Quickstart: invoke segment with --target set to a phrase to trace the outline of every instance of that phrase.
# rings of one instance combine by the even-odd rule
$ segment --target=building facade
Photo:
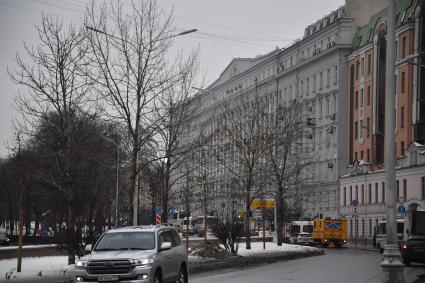
[[[353,40],[353,52],[347,57],[348,67],[347,76],[348,80],[347,127],[347,154],[350,174],[340,178],[340,195],[341,215],[349,219],[349,233],[353,236],[356,230],[361,238],[367,240],[372,238],[373,232],[379,221],[386,217],[384,168],[385,102],[385,79],[387,42],[386,37],[387,8],[371,16],[369,23],[357,30]],[[422,157],[425,138],[424,131],[425,112],[424,101],[424,73],[422,53],[425,49],[424,24],[422,1],[408,0],[398,0],[396,6],[396,69],[394,78],[396,82],[396,93],[394,114],[396,118],[396,136],[397,180],[399,203],[418,202],[423,208],[423,178],[425,171]],[[352,202],[360,204],[355,208]]]
[[[346,129],[348,96],[347,57],[352,50],[353,36],[358,27],[367,24],[369,18],[387,5],[386,1],[374,1],[373,5],[367,0],[347,0],[345,5],[327,15],[305,29],[304,36],[285,49],[277,49],[265,55],[252,58],[237,58],[232,61],[216,81],[203,91],[197,94],[192,101],[195,111],[191,119],[195,133],[203,132],[213,133],[217,127],[221,105],[233,97],[256,92],[272,110],[279,106],[290,107],[294,103],[301,104],[306,131],[302,138],[311,164],[300,176],[300,190],[302,197],[298,205],[302,216],[312,217],[316,216],[335,217],[339,215],[339,202],[338,193],[340,176],[346,173],[347,164]],[[231,188],[231,178],[219,164],[216,168],[208,168],[206,173],[208,182],[217,197],[210,204],[212,210],[218,211],[226,206],[226,199]]]

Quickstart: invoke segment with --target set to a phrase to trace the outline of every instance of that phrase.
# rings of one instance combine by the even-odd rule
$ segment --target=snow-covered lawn
[[[73,272],[74,266],[72,265],[67,265],[68,260],[68,256],[48,256],[44,257],[24,257],[22,261],[22,271],[18,274],[15,269],[12,275],[10,282],[18,282],[23,279],[47,277],[69,276],[69,272]],[[0,260],[0,278],[5,278],[5,274],[15,268],[16,270],[17,262],[17,258],[12,259]]]
[[[16,269],[12,274],[10,282],[19,282],[24,279],[47,277],[58,277],[63,276],[69,278],[73,272],[74,265],[67,265],[68,260],[68,256],[48,256],[44,257],[24,257],[22,263],[22,272],[17,274]],[[301,252],[303,253],[315,250],[317,248],[286,244],[282,244],[282,246],[278,246],[274,243],[270,242],[266,242],[266,248],[264,251],[262,242],[251,242],[251,250],[246,250],[246,246],[245,243],[240,243],[238,254],[245,257],[257,255],[274,253],[279,252]],[[12,259],[0,260],[0,278],[4,279],[7,272],[16,267],[17,259]],[[189,256],[189,261],[194,263],[199,262],[203,262],[214,261],[215,259],[204,258],[196,256]]]
[[[270,242],[266,242],[266,249],[263,249],[263,243],[261,242],[252,242],[251,245],[251,250],[247,250],[246,248],[246,244],[244,243],[240,243],[239,246],[238,254],[242,256],[246,256],[264,254],[268,253],[281,252],[291,252],[295,251],[300,252],[307,252],[312,251],[317,249],[313,247],[302,246],[289,244],[282,244],[282,246],[277,246],[277,244],[275,243]]]

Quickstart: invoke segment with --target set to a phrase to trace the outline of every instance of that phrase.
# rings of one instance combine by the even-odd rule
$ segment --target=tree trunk
[[[250,197],[248,194],[246,201],[246,207],[245,224],[245,233],[246,245],[246,249],[249,250],[251,249],[250,236]]]
[[[277,227],[277,242],[278,246],[282,246],[283,238],[283,225],[284,227],[283,206],[284,201],[283,198],[282,189],[279,189],[278,203],[277,216],[277,222],[278,220]]]

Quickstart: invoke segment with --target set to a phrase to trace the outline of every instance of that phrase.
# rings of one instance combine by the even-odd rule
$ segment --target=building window
[[[404,156],[405,154],[405,145],[404,141],[402,141],[400,147],[401,152],[401,156]]]
[[[404,114],[405,110],[404,112],[405,108],[404,107],[405,106],[401,107],[400,116],[400,127],[403,128],[404,128],[405,123]]]
[[[360,139],[363,139],[363,134],[364,124],[363,120],[360,120],[360,126],[359,130],[360,134]]]
[[[367,157],[366,155],[367,158],[366,160],[369,164],[370,162],[370,149],[367,149]]]
[[[405,81],[406,83],[405,77],[406,73],[404,72],[402,72],[401,79],[401,93],[405,93]]]
[[[350,187],[350,192],[349,201],[349,205],[353,204],[352,203],[353,198],[352,200],[353,193],[353,190],[351,185]]]
[[[385,182],[382,182],[382,201],[384,204],[386,200],[385,187]]]
[[[327,69],[327,74],[326,85],[329,89],[330,83],[330,76],[331,70],[329,69]]]
[[[362,236],[364,239],[365,235],[365,219],[362,219]]]
[[[361,204],[365,204],[365,195],[364,186],[362,183],[361,188]]]
[[[316,91],[316,75],[313,75],[313,93],[317,92]]]
[[[364,101],[364,91],[362,88],[360,91],[360,107],[363,107]]]
[[[338,81],[338,68],[336,65],[334,68],[334,84],[336,85]]]
[[[343,205],[346,206],[347,202],[347,192],[346,187],[344,187],[343,192]]]
[[[369,236],[372,236],[372,219],[369,219]]]
[[[355,188],[355,200],[359,201],[359,197],[358,193],[359,193],[358,189],[358,185],[356,185]]]
[[[404,58],[406,56],[407,50],[406,46],[407,40],[406,36],[405,38],[404,36],[402,39],[402,51],[401,49],[402,54],[402,58]]]
[[[358,160],[358,155],[356,151],[355,154],[355,160]]]
[[[408,197],[407,199],[407,180],[405,179],[403,179],[403,196],[405,201],[407,201]]]
[[[367,105],[370,105],[371,95],[371,88],[369,85],[367,88],[366,101]]]
[[[375,183],[375,202],[373,203],[378,203],[378,193],[379,195],[378,189],[378,185],[379,187],[378,183]]]
[[[372,202],[372,185],[370,184],[368,184],[368,201],[370,205]]]
[[[367,126],[366,130],[366,133],[367,137],[370,137],[370,119],[368,116],[367,121],[366,128]]]
[[[363,56],[361,59],[361,63],[360,68],[361,76],[365,75],[364,74],[364,70],[365,66],[364,62],[365,60]]]
[[[360,62],[358,60],[356,63],[356,79],[360,78],[359,77]]]
[[[309,94],[309,90],[310,84],[309,78],[307,78],[306,81],[306,95],[308,95]]]
[[[371,74],[371,67],[372,61],[371,54],[369,54],[368,57],[368,64],[367,62],[368,66],[368,74]]]
[[[319,88],[321,91],[323,88],[323,72],[320,72],[320,75]]]
[[[358,91],[356,91],[355,94],[355,109],[358,109],[358,104],[359,100]]]
[[[350,236],[353,237],[353,219],[350,219]]]
[[[358,123],[356,120],[355,125],[354,129],[355,127],[355,139],[358,139]]]
[[[421,179],[421,183],[422,199],[425,199],[425,177],[422,177]]]

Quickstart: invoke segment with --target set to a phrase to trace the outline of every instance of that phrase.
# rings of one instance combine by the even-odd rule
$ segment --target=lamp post
[[[385,246],[383,261],[381,263],[383,274],[383,282],[394,283],[400,283],[404,282],[403,265],[401,261],[401,256],[397,241],[396,204],[396,196],[395,155],[395,117],[394,113],[395,99],[395,35],[395,10],[396,0],[390,0],[388,9],[387,36],[386,70],[385,122],[385,173],[388,192],[387,211],[387,242]]]
[[[133,191],[133,216],[132,223],[134,226],[138,225],[138,219],[139,197],[139,152],[140,148],[136,148],[136,154],[135,161],[136,173]],[[115,36],[115,35],[107,33],[106,31],[102,30],[86,25],[86,29],[96,33],[99,33],[104,35],[129,44],[135,47],[134,43],[125,39],[125,38]],[[168,39],[187,34],[192,33],[197,31],[197,29],[191,29],[179,33],[164,37],[153,40],[157,42]]]
[[[119,188],[119,171],[120,159],[119,141],[116,142],[102,135],[99,136],[101,137],[112,144],[116,147],[116,183],[115,202],[115,227],[118,227],[118,208]]]

